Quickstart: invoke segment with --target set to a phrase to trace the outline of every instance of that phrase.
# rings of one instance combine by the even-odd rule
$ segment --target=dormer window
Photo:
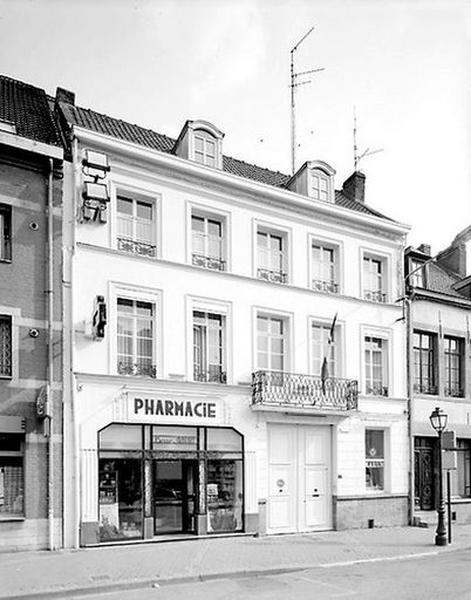
[[[222,169],[222,140],[224,135],[218,128],[206,121],[199,120],[195,121],[187,121],[184,126],[175,144],[174,151],[176,155],[186,159],[191,160],[207,167]]]
[[[316,170],[311,173],[311,196],[315,199],[325,201],[329,201],[329,180],[327,175],[325,175],[321,172]]]
[[[329,165],[323,161],[307,161],[292,177],[288,183],[287,187],[291,190],[301,195],[306,196],[318,201],[334,203],[334,180],[335,170]]]
[[[213,167],[216,165],[216,141],[205,132],[199,130],[194,132],[194,160],[201,164]]]

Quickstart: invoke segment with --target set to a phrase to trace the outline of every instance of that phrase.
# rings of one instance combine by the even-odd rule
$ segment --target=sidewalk
[[[129,546],[121,546],[70,551],[0,554],[0,598],[32,597],[36,598],[69,597],[73,594],[149,586],[177,581],[301,569],[318,566],[326,567],[358,561],[401,558],[416,555],[431,554],[471,547],[471,524],[454,527],[452,546],[441,548],[434,546],[434,530],[430,528],[390,528],[264,537],[240,537],[191,540]]]

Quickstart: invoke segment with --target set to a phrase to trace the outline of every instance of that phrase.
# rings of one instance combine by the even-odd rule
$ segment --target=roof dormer
[[[206,121],[200,120],[191,121],[187,120],[179,136],[175,145],[175,154],[183,158],[189,159],[206,166],[215,168],[222,169],[222,141],[224,134],[212,124]]]
[[[288,189],[300,194],[314,199],[332,203],[334,202],[334,180],[335,170],[329,165],[323,161],[316,160],[304,163],[298,171],[292,177],[288,183]]]

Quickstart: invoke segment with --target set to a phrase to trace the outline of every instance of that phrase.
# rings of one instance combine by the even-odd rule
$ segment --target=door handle
[[[312,497],[318,497],[321,495],[319,494],[312,494]]]

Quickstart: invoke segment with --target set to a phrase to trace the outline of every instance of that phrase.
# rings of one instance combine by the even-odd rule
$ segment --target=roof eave
[[[63,160],[64,155],[63,150],[61,147],[51,145],[28,138],[23,137],[16,134],[5,132],[0,132],[0,144],[28,151],[59,160]]]
[[[395,234],[404,236],[410,230],[410,226],[402,223],[389,221],[381,218],[352,211],[334,204],[329,204],[311,198],[307,200],[302,196],[284,188],[279,188],[229,173],[200,165],[174,155],[163,152],[123,140],[119,140],[110,136],[89,130],[76,125],[72,125],[73,135],[80,141],[95,144],[102,148],[118,152],[132,154],[133,156],[159,163],[166,166],[212,180],[216,182],[239,188],[252,193],[262,194],[276,200],[285,202],[288,200],[305,209],[315,209],[324,214],[345,218],[355,222],[381,228]]]

